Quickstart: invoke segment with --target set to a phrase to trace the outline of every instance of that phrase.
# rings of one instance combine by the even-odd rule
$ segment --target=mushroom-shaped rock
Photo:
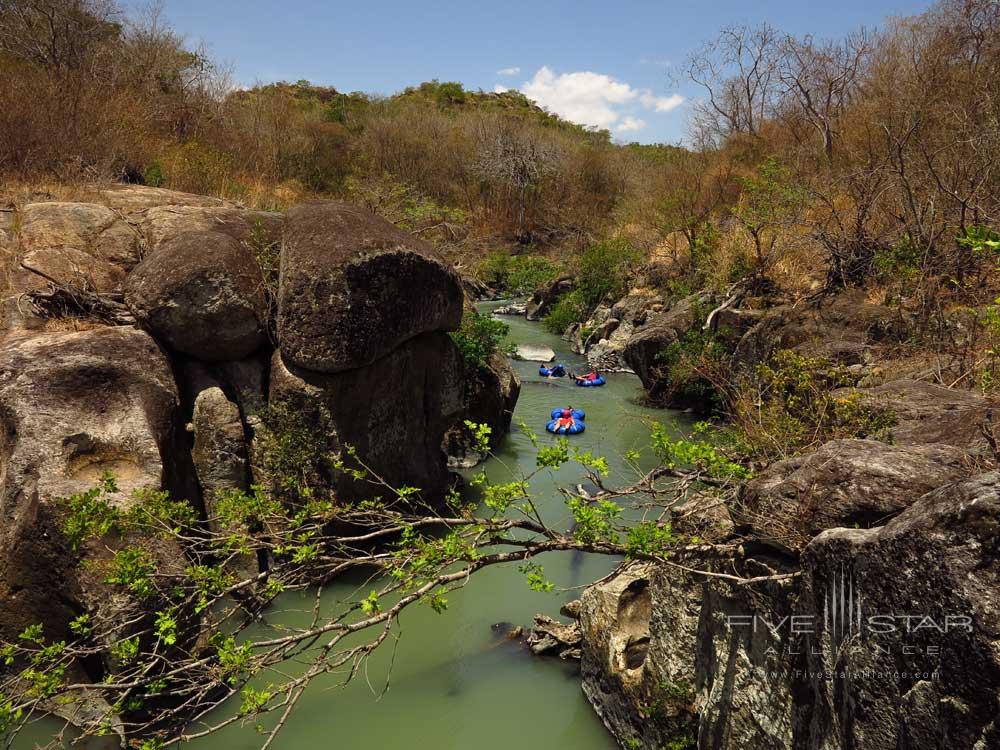
[[[463,291],[459,275],[436,255],[432,247],[366,210],[335,201],[313,201],[294,207],[287,214],[281,261],[277,333],[284,357],[292,364],[314,371],[333,373],[363,367],[392,352],[398,345],[425,332],[458,330],[463,312]]]
[[[226,361],[245,358],[266,342],[267,304],[263,277],[250,252],[233,237],[219,232],[194,231],[180,234],[162,243],[130,275],[125,286],[126,302],[140,324],[175,350],[206,361]]]

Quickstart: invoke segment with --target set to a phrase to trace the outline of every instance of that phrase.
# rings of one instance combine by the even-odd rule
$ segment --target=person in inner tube
[[[571,373],[570,375],[575,381],[580,382],[591,382],[595,381],[600,377],[596,370],[593,370],[585,375],[581,376]]]
[[[568,429],[574,426],[575,420],[572,415],[572,407],[568,407],[563,409],[560,416],[557,420],[554,429],[559,430],[564,428]]]

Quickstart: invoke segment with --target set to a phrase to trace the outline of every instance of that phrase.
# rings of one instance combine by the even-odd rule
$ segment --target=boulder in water
[[[546,363],[554,360],[556,356],[554,350],[546,346],[530,344],[519,344],[516,348],[513,358],[524,361],[530,361]]]

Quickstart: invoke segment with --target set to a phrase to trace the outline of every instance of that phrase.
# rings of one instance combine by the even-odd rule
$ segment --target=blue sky
[[[508,0],[503,3],[398,0],[337,2],[290,0],[280,3],[251,0],[164,0],[164,13],[173,26],[191,40],[204,42],[214,56],[230,65],[238,84],[305,79],[341,90],[388,94],[428,79],[457,80],[469,87],[491,90],[498,86],[521,89],[554,111],[582,123],[608,126],[619,141],[676,142],[684,137],[687,106],[697,90],[670,82],[671,68],[725,24],[766,21],[788,33],[836,36],[862,25],[878,25],[889,15],[909,15],[924,10],[929,3],[910,0],[841,0],[834,2],[791,0],[752,3],[745,0],[679,0],[671,2],[566,0]]]

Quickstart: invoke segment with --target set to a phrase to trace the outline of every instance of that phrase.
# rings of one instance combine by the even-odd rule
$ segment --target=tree
[[[779,91],[778,57],[780,36],[774,28],[765,23],[756,27],[732,26],[724,28],[717,37],[704,45],[687,60],[686,73],[690,79],[704,89],[706,99],[695,103],[692,120],[698,139],[704,143],[717,143],[731,135],[740,133],[757,135],[761,127],[773,111]]]
[[[847,36],[842,42],[817,43],[811,35],[799,40],[788,35],[781,44],[778,71],[779,77],[787,92],[810,123],[820,134],[823,151],[828,160],[833,158],[834,140],[839,121],[858,92],[858,86],[871,46],[870,37],[865,30]]]
[[[775,261],[775,248],[779,229],[792,226],[796,223],[805,201],[805,195],[801,188],[794,184],[787,169],[781,166],[773,157],[759,166],[757,175],[742,179],[742,192],[738,202],[731,213],[750,237],[754,247],[754,261],[753,276],[763,277]]]
[[[538,189],[544,179],[555,172],[558,154],[554,144],[543,139],[522,124],[500,117],[492,117],[481,122],[477,130],[476,139],[477,148],[472,170],[489,183],[496,186],[515,202],[516,226],[515,236],[518,241],[528,244],[531,240],[527,214],[530,193]]]
[[[117,732],[143,747],[158,747],[207,735],[237,722],[273,720],[261,739],[261,748],[271,747],[303,692],[315,677],[338,669],[355,675],[369,655],[390,637],[399,614],[419,602],[444,612],[449,592],[466,584],[477,571],[501,563],[523,563],[529,587],[550,589],[536,558],[546,553],[571,550],[622,556],[684,567],[684,554],[711,552],[713,546],[672,530],[669,510],[681,497],[712,502],[731,495],[746,471],[706,442],[674,440],[663,426],[653,425],[650,448],[658,464],[621,488],[609,484],[607,462],[562,441],[537,447],[537,469],[498,484],[479,476],[483,512],[455,495],[443,514],[423,509],[413,488],[390,488],[347,451],[347,464],[336,465],[382,487],[382,500],[346,504],[326,491],[315,468],[330,459],[310,424],[299,420],[293,434],[275,434],[275,417],[268,414],[262,436],[267,448],[269,482],[248,492],[226,491],[215,497],[216,517],[204,521],[190,504],[144,490],[131,510],[121,511],[108,500],[117,486],[110,475],[91,491],[61,499],[63,544],[79,550],[90,544],[113,544],[114,556],[104,569],[108,583],[146,603],[150,615],[125,624],[97,621],[83,614],[68,625],[69,638],[51,639],[41,623],[0,644],[0,738],[15,735],[33,716],[55,702],[66,705],[85,696],[90,706],[106,705],[106,711],[84,713],[83,735]],[[327,613],[317,608],[307,624],[255,639],[249,631],[260,612],[285,591],[301,590],[351,571],[367,571],[369,584],[356,600]],[[572,463],[582,468],[595,491],[562,490],[575,525],[570,532],[549,525],[528,492],[531,477]],[[158,572],[144,544],[182,544],[190,562],[183,574]],[[94,680],[72,678],[71,666],[81,660],[105,664]],[[239,576],[233,562],[246,557],[270,561],[259,575]],[[746,586],[770,578],[706,572]],[[300,674],[287,674],[280,666],[290,658],[306,667]],[[230,699],[240,702],[238,710],[209,714]],[[642,522],[624,521],[629,506],[641,509]],[[484,450],[490,435],[481,428],[474,431]],[[198,632],[216,633],[208,646],[196,638]],[[265,675],[276,682],[263,685],[252,681]]]

